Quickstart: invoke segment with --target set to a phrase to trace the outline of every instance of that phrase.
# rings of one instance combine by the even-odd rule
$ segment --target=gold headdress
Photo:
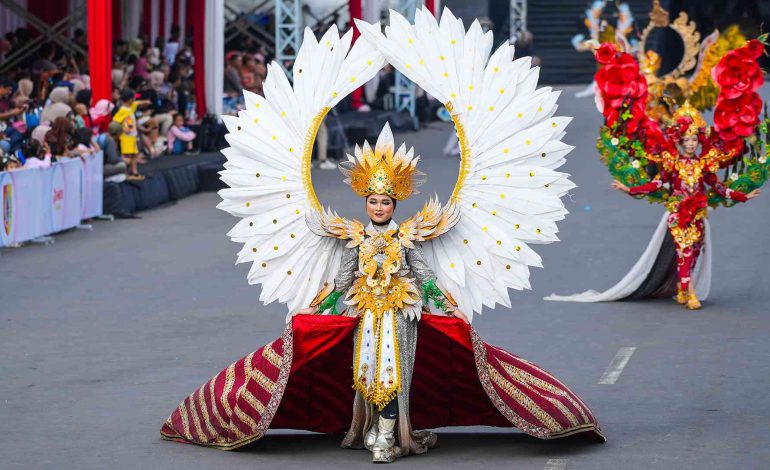
[[[696,135],[707,127],[707,124],[698,109],[691,105],[687,99],[677,110],[673,116],[675,124],[677,124],[678,119],[685,117],[690,118],[692,122],[687,129],[682,129],[682,135],[687,136]]]
[[[397,200],[403,200],[414,194],[418,194],[417,187],[425,182],[424,174],[416,169],[416,165],[419,160],[419,156],[415,157],[413,148],[406,150],[405,143],[395,152],[394,139],[390,128],[387,123],[379,136],[374,151],[366,141],[361,148],[356,144],[354,156],[348,155],[348,160],[340,163],[340,170],[346,178],[344,182],[350,185],[353,191],[360,196],[365,197],[371,194],[387,195]]]

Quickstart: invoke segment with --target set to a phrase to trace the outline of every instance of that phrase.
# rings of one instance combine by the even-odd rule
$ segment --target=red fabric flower
[[[732,138],[732,133],[741,137],[746,137],[754,133],[754,129],[759,122],[759,118],[762,108],[762,100],[756,92],[750,92],[731,99],[724,99],[720,97],[715,108],[714,117],[714,127],[724,138],[729,135]]]
[[[622,53],[617,59],[610,63],[601,67],[595,76],[595,80],[605,100],[605,110],[607,105],[618,107],[629,97],[635,99],[647,96],[647,85],[645,80],[639,73],[639,68],[637,63],[633,57],[626,53]]]
[[[736,98],[742,94],[752,92],[763,85],[764,80],[762,71],[756,61],[756,46],[750,41],[747,45],[729,52],[720,61],[712,71],[712,76],[714,80],[720,87],[720,96],[729,99]]]
[[[595,58],[597,62],[603,65],[608,64],[616,59],[617,55],[617,49],[615,45],[611,43],[603,43],[595,52]]]
[[[744,46],[747,50],[750,56],[756,59],[762,56],[766,46],[756,39],[751,39],[753,40],[748,41]]]
[[[686,198],[680,202],[677,212],[678,216],[678,222],[683,225],[689,224],[693,219],[699,210],[704,209],[707,205],[707,200],[706,195],[702,192],[698,192],[695,194]]]

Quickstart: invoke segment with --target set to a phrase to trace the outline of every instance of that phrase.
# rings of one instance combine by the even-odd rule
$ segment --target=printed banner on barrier
[[[49,168],[39,168],[0,173],[0,202],[2,209],[2,230],[0,230],[0,246],[6,246],[62,231],[79,225],[79,221],[101,215],[102,211],[103,173],[103,159],[102,152],[98,152],[83,159],[77,158],[57,162]]]

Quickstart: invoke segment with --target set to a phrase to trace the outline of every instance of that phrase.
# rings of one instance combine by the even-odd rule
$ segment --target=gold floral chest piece
[[[359,246],[359,270],[363,275],[355,281],[355,286],[350,303],[356,305],[357,311],[362,312],[369,310],[378,316],[388,311],[401,310],[406,305],[412,305],[419,299],[418,292],[409,279],[402,279],[397,274],[401,268],[402,244],[396,235],[399,229],[395,228],[381,233],[372,229],[367,229],[365,238]]]

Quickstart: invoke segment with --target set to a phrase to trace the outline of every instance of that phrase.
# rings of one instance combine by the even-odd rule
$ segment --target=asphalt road
[[[274,432],[245,451],[227,452],[161,441],[157,430],[179,401],[223,367],[281,334],[285,312],[283,305],[260,305],[258,288],[246,285],[247,266],[233,266],[237,248],[224,235],[237,220],[215,208],[219,197],[212,193],[196,195],[171,206],[142,214],[142,219],[95,223],[93,232],[71,232],[56,236],[56,244],[1,251],[0,260],[0,468],[67,469],[356,468],[370,464],[367,453],[339,449],[340,436]],[[486,311],[473,322],[484,339],[540,364],[575,390],[593,409],[609,440],[606,444],[588,444],[578,440],[539,441],[521,433],[490,428],[439,429],[439,447],[425,455],[403,459],[396,466],[425,468],[608,469],[765,469],[770,466],[770,401],[767,397],[770,352],[767,279],[770,256],[770,192],[749,204],[713,212],[714,270],[712,294],[700,312],[688,312],[671,301],[576,304],[543,302],[543,295],[609,287],[627,271],[645,248],[663,209],[610,190],[608,173],[598,160],[593,146],[600,120],[591,99],[577,100],[572,86],[562,95],[560,114],[578,117],[569,126],[566,141],[576,146],[564,168],[578,185],[567,201],[571,214],[561,226],[562,242],[538,248],[546,268],[532,272],[532,292],[511,292],[514,307]],[[430,178],[423,195],[399,206],[397,217],[406,218],[434,191],[445,198],[451,190],[459,162],[440,154],[451,131],[447,125],[433,125],[418,133],[396,135],[415,145]],[[315,174],[320,199],[350,216],[363,217],[363,204],[351,194],[336,171]],[[621,348],[636,348],[614,384],[598,383]]]

